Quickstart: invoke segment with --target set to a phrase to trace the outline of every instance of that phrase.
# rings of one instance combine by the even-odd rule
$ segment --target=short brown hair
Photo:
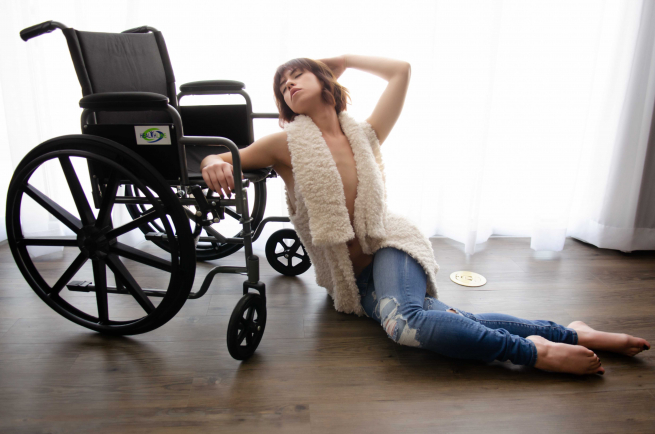
[[[329,67],[320,61],[308,58],[296,58],[285,63],[277,68],[274,78],[274,92],[279,114],[279,126],[284,129],[284,122],[292,122],[298,114],[292,111],[286,103],[280,90],[280,86],[283,75],[287,70],[291,70],[298,69],[304,71],[311,71],[323,85],[322,97],[325,102],[334,106],[337,114],[347,109],[346,104],[350,97],[348,90],[339,83]]]

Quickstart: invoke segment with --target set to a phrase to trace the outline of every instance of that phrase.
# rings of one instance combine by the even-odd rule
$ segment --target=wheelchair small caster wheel
[[[291,276],[296,276],[301,274],[308,270],[311,266],[311,261],[295,230],[291,229],[282,229],[273,233],[269,238],[266,244],[265,251],[268,262],[275,270],[284,275]],[[293,258],[300,260],[294,265]],[[282,251],[276,251],[280,246]]]
[[[228,325],[227,336],[227,344],[229,352],[234,359],[239,360],[244,360],[250,357],[254,353],[262,338],[265,329],[266,321],[266,308],[265,303],[259,294],[249,293],[242,297],[236,306],[232,314]]]

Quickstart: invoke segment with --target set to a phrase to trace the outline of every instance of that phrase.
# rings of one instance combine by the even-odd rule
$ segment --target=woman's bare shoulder
[[[262,158],[254,154],[262,153],[267,155],[266,160],[270,160],[275,161],[274,166],[282,164],[281,165],[291,168],[291,160],[288,145],[286,131],[279,131],[281,132],[272,133],[262,137],[247,148],[253,148],[249,151],[252,153],[251,159]]]
[[[286,131],[279,131],[281,132],[271,133],[271,140],[275,149],[276,156],[278,161],[282,163],[288,167],[291,167],[291,158],[288,146],[288,139]]]

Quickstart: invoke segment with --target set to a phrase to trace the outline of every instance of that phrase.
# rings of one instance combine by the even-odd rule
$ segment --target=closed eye
[[[302,75],[304,73],[301,73],[299,74],[295,77],[296,79]],[[283,95],[286,90],[286,86],[285,86],[282,91]]]

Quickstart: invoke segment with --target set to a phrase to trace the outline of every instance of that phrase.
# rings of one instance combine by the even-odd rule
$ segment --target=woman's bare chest
[[[340,139],[326,140],[341,179],[347,207],[350,216],[351,224],[354,220],[354,204],[357,193],[357,188],[358,182],[356,165],[353,152],[347,138],[345,137]],[[339,186],[334,186],[338,188]]]
[[[353,152],[348,139],[345,137],[338,139],[325,139],[340,177],[342,185],[335,185],[334,188],[343,188],[347,208],[349,213],[351,224],[354,222],[354,204],[357,193],[357,188],[358,182],[356,165]],[[276,172],[282,177],[285,183],[293,209],[296,209],[295,198],[295,186],[293,174],[293,167],[289,154],[288,158],[284,158],[285,164],[281,164],[275,167]]]

